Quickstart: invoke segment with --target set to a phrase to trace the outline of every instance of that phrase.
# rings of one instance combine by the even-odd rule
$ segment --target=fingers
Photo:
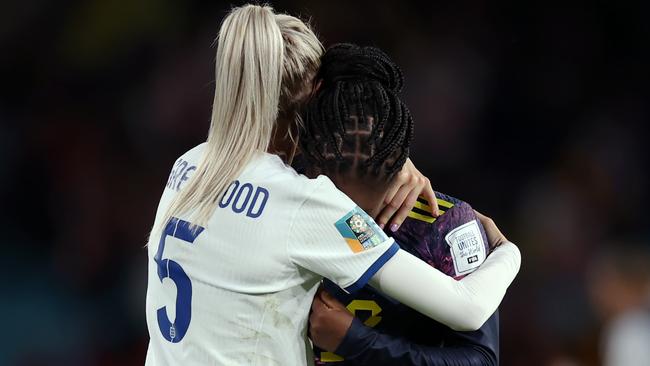
[[[437,198],[431,184],[430,180],[419,171],[412,163],[409,158],[409,163],[408,167],[412,172],[415,176],[419,178],[418,181],[420,189],[419,194],[421,196],[427,201],[431,209],[431,214],[435,217],[439,217],[439,210],[438,205]]]
[[[431,208],[432,212],[431,212],[434,217],[438,217],[440,214],[436,195],[432,187],[429,179],[425,177],[425,185],[423,190],[421,194],[428,203]]]
[[[439,211],[436,197],[430,182],[428,178],[421,174],[408,158],[402,169],[393,180],[393,183],[386,194],[384,200],[385,205],[377,216],[376,221],[382,229],[390,221],[390,230],[394,232],[398,230],[415,204],[419,195],[421,195],[428,201],[431,208],[432,214],[435,217],[439,216]]]
[[[486,228],[490,228],[490,230],[493,226],[496,227],[496,225],[492,219],[480,213],[479,211],[475,210],[474,211],[477,217],[480,221],[482,225]]]
[[[476,215],[481,221],[485,218],[487,217],[475,209],[474,210],[474,211]]]
[[[394,198],[403,185],[402,181],[407,174],[400,172],[395,178],[393,183],[388,190],[384,198],[384,203],[385,205],[378,216],[377,215],[376,221],[382,230],[388,222],[388,220],[392,217],[392,213],[396,211],[400,207],[390,207],[390,205],[393,201]]]
[[[311,308],[311,312],[309,315],[309,332],[312,339],[317,332],[319,324],[320,324],[319,319],[321,319],[324,312],[327,311],[327,307],[324,303],[319,296],[315,296]]]
[[[382,218],[386,217],[386,221],[390,220],[390,230],[394,232],[396,231],[404,220],[415,203],[419,189],[418,191],[419,177],[411,176],[406,184],[402,185],[392,199],[384,208],[381,213]],[[406,199],[412,196],[415,190],[415,198],[409,203]],[[402,214],[396,218],[395,215],[400,209]]]
[[[498,228],[494,220],[486,216],[475,210],[474,211],[477,217],[481,223],[486,233],[489,242],[490,248],[494,249],[502,244],[508,240],[505,237]]]
[[[409,192],[402,205],[392,218],[390,228],[393,232],[397,231],[408,215],[412,209],[416,202],[420,192],[419,187],[416,186]]]

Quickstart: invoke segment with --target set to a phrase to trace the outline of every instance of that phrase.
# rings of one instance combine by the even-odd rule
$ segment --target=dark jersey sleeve
[[[437,347],[418,344],[401,337],[385,334],[380,331],[363,325],[359,319],[355,319],[335,353],[345,358],[347,364],[374,366],[391,365],[420,366],[473,366],[498,365],[499,343],[499,334],[498,313],[494,313],[479,330],[471,332],[457,332],[450,329],[446,335],[444,347]]]
[[[356,318],[334,355],[327,353],[327,358],[317,352],[317,364],[334,366],[431,365],[451,366],[498,365],[499,343],[499,321],[496,312],[479,330],[472,332],[457,332],[391,299],[385,297],[369,288],[359,294],[349,295],[325,281],[325,288],[347,306]],[[441,215],[435,219],[429,212],[428,202],[420,198],[400,229],[392,235],[402,248],[451,277],[460,278],[475,270],[485,259],[490,250],[484,229],[470,205],[458,199],[436,192]]]
[[[489,357],[492,361],[490,365],[494,364],[499,365],[499,314],[498,309],[484,324],[481,328],[476,331],[468,332],[458,332],[448,328],[447,333],[444,337],[445,339],[445,346],[457,347],[463,345],[471,345],[479,348],[481,352],[485,353],[486,357]]]

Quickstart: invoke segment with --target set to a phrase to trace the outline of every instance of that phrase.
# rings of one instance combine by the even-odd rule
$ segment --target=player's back
[[[284,195],[285,189],[277,189],[295,179],[277,156],[261,153],[230,186],[222,197],[206,228],[193,229],[191,224],[181,217],[163,225],[164,215],[176,193],[189,180],[199,161],[204,145],[199,145],[178,159],[171,173],[160,202],[153,231],[148,245],[149,257],[149,285],[147,296],[147,316],[151,341],[146,365],[185,364],[189,360],[197,364],[273,364],[274,360],[280,363],[276,354],[263,345],[270,338],[289,355],[304,353],[294,349],[305,328],[305,317],[293,317],[294,313],[309,308],[313,286],[296,286],[303,281],[296,277],[285,252],[286,234],[298,202]],[[320,278],[313,276],[314,286]],[[296,185],[296,191],[304,188]]]
[[[328,178],[307,179],[285,165],[278,156],[261,152],[245,167],[243,172],[218,199],[218,204],[205,228],[194,227],[188,220],[192,212],[164,223],[166,213],[175,195],[190,180],[201,158],[204,145],[199,145],[179,158],[174,165],[160,202],[148,247],[149,268],[146,310],[150,341],[146,365],[189,364],[214,365],[297,365],[314,363],[306,335],[308,314],[314,294],[323,275],[332,278],[342,287],[365,284],[356,282],[377,260],[385,261],[399,248],[371,222],[363,242],[345,238],[334,224],[358,213],[354,203],[336,188]]]

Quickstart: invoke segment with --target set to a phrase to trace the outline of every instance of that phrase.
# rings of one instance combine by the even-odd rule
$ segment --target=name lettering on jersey
[[[362,209],[357,206],[352,210],[336,222],[335,226],[346,241],[351,250],[356,253],[372,248],[389,239],[386,235],[366,213]]]
[[[261,216],[264,210],[269,197],[269,191],[265,188],[260,186],[256,187],[249,183],[241,183],[237,180],[234,180],[224,193],[219,203],[219,208],[225,208],[229,207],[234,213],[239,214],[245,213],[245,216],[252,218],[257,218]]]
[[[179,191],[181,187],[181,185],[189,179],[189,173],[197,169],[195,165],[190,165],[189,162],[182,159],[178,159],[174,165],[170,174],[167,182],[166,187],[174,190]]]
[[[446,235],[445,240],[451,248],[451,254],[453,258],[454,266],[457,275],[463,275],[472,272],[482,264],[487,255],[485,246],[480,229],[476,220],[473,220],[458,227],[451,231]]]

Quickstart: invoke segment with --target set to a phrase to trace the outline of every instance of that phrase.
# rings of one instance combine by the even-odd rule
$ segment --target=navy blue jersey
[[[480,329],[474,332],[457,332],[379,293],[368,285],[352,296],[329,281],[325,280],[323,286],[348,308],[357,317],[335,353],[315,349],[316,364],[344,366],[353,365],[483,365],[498,364],[498,314],[494,314]],[[437,218],[432,217],[426,201],[420,198],[409,216],[396,233],[390,233],[401,247],[446,274],[458,279],[470,273],[481,265],[489,252],[489,246],[484,229],[470,205],[455,198],[436,192],[441,215]]]

